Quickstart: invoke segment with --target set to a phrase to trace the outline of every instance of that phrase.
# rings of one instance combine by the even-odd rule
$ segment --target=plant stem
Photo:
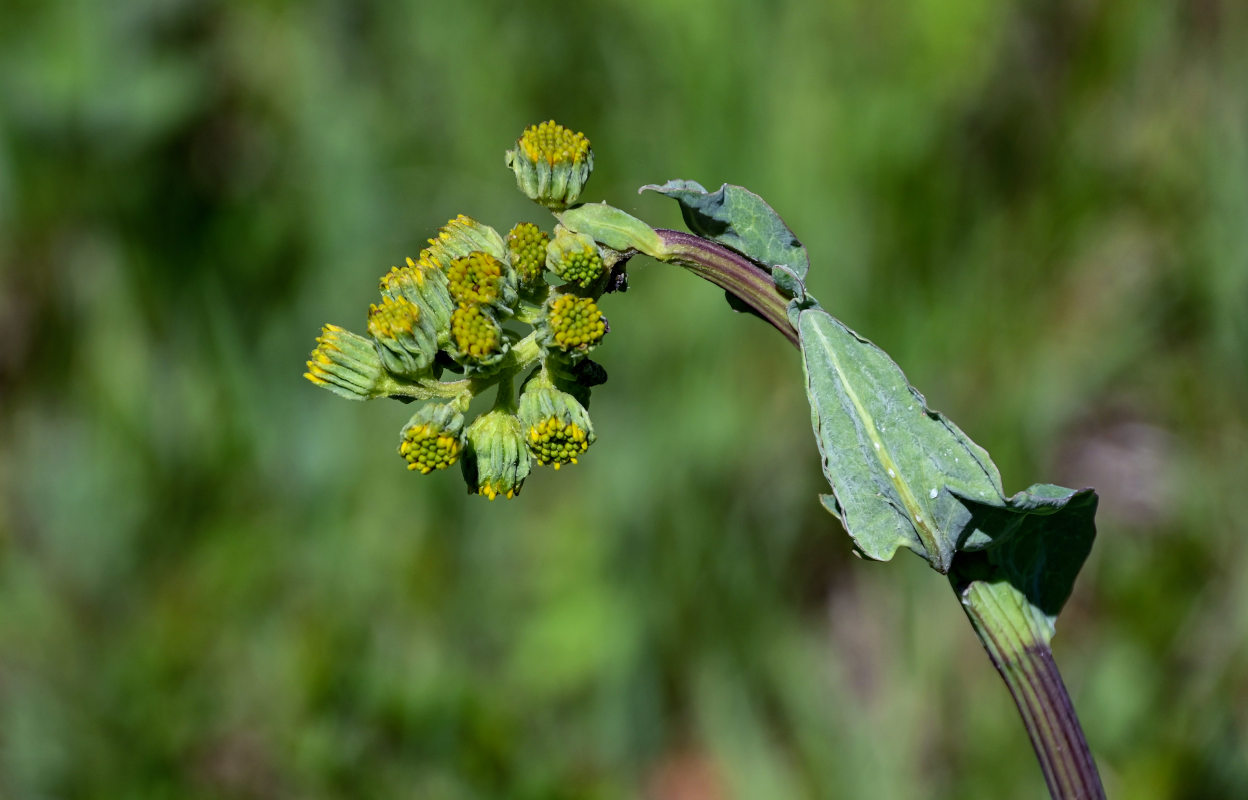
[[[1096,766],[1050,648],[1052,624],[1030,603],[1020,590],[1005,580],[975,580],[955,569],[949,575],[966,614],[1014,700],[1035,751],[1050,792],[1055,800],[1104,800],[1105,796]],[[728,248],[698,236],[673,230],[657,229],[663,252],[655,257],[677,263],[736,296],[800,348],[800,339],[787,314],[788,299],[778,290],[770,275],[748,258]]]
[[[664,260],[676,261],[691,271],[736,296],[771,324],[795,346],[799,345],[798,335],[787,315],[788,298],[780,292],[769,274],[744,256],[728,248],[698,236],[673,230],[655,229],[663,244]]]
[[[972,625],[1012,695],[1035,751],[1051,795],[1056,800],[1103,800],[1105,796],[1098,772],[1074,709],[1053,657],[1049,642],[1051,627],[1028,602],[1019,590],[1005,581],[993,582],[974,580],[955,590]]]
[[[497,372],[482,378],[475,377],[451,381],[440,381],[430,378],[423,378],[414,382],[401,382],[392,380],[387,394],[392,397],[408,397],[419,400],[455,398],[465,393],[474,395],[532,366],[541,356],[541,348],[537,341],[537,335],[535,331],[514,344]]]

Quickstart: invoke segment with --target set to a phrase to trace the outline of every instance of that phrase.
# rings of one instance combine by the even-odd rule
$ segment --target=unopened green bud
[[[461,305],[453,312],[451,320],[451,345],[448,351],[457,362],[468,367],[484,368],[496,364],[509,349],[509,345],[499,324],[485,307],[474,305]]]
[[[565,463],[576,464],[578,459],[595,440],[592,424],[585,408],[575,397],[558,389],[539,376],[526,385],[520,397],[518,415],[524,427],[527,447],[538,464],[551,465],[557,470]]]
[[[418,262],[408,257],[405,267],[392,267],[391,271],[381,277],[379,288],[383,297],[393,300],[404,299],[419,308],[422,323],[427,330],[436,332],[439,346],[445,346],[447,339],[446,334],[455,305],[450,297],[445,276],[437,267],[427,261]]]
[[[303,375],[306,379],[347,399],[362,400],[391,395],[397,385],[386,373],[372,340],[331,324],[326,324],[317,340],[318,345],[306,363],[308,371]]]
[[[376,342],[378,355],[386,369],[393,374],[409,378],[418,377],[428,369],[438,351],[437,330],[429,327],[419,307],[403,297],[396,298],[383,297],[381,305],[370,305],[368,321],[368,332]]]
[[[466,256],[475,251],[483,252],[501,261],[507,260],[507,247],[501,236],[493,228],[461,214],[441,228],[436,237],[429,240],[429,247],[421,252],[421,260],[426,261],[444,271],[448,269],[454,260]]]
[[[566,282],[585,289],[606,275],[607,270],[597,246],[592,238],[572,232],[560,226],[556,229],[556,236],[547,249],[547,266]]]
[[[546,266],[547,246],[550,241],[550,236],[533,223],[519,223],[508,233],[507,240],[512,265],[522,286],[528,288],[540,283]]]
[[[516,294],[514,283],[515,276],[506,263],[483,251],[475,251],[452,261],[446,269],[448,289],[452,298],[461,305],[484,304],[506,309],[514,305]]]
[[[398,452],[408,463],[408,469],[418,471],[424,474],[449,467],[459,459],[464,444],[464,416],[459,407],[453,403],[431,403],[417,411],[402,431]]]
[[[552,209],[563,209],[576,202],[593,168],[593,153],[589,142],[582,133],[575,133],[551,120],[526,129],[518,140],[514,149],[507,151],[506,163],[516,176],[518,188],[530,198]]]
[[[543,343],[549,348],[555,348],[569,354],[583,354],[589,352],[600,342],[607,331],[606,320],[593,299],[569,294],[559,294],[548,304],[543,325]]]
[[[518,494],[532,467],[531,460],[525,441],[520,420],[514,414],[502,409],[495,409],[478,417],[466,430],[467,451],[463,462],[463,471],[470,491],[487,496],[492,500],[499,496],[510,499]]]

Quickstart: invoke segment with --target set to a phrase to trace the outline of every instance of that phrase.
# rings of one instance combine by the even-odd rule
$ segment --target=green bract
[[[362,400],[385,396],[389,393],[395,382],[388,378],[372,341],[333,324],[326,324],[317,340],[318,344],[306,364],[308,370],[303,376],[310,381],[348,399]]]
[[[463,471],[470,492],[486,496],[492,500],[499,496],[509,499],[518,494],[532,466],[520,420],[508,410],[497,408],[475,419],[466,432],[467,447],[463,464]]]

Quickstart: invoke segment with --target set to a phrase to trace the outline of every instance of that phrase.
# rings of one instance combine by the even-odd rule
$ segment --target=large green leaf
[[[655,191],[678,201],[686,224],[692,232],[730,247],[767,268],[782,291],[793,297],[802,297],[809,261],[805,248],[776,212],[759,196],[740,186],[725,184],[716,192],[709,192],[697,182],[688,180],[671,180],[664,184],[643,186],[639,191]]]
[[[998,472],[987,453],[945,417],[928,409],[922,395],[910,386],[900,368],[884,352],[817,307],[799,311],[798,325],[814,429],[833,495],[824,497],[825,506],[840,518],[861,554],[877,560],[890,560],[899,547],[910,547],[938,570],[946,573],[972,513],[962,498],[997,507],[1005,504]]]

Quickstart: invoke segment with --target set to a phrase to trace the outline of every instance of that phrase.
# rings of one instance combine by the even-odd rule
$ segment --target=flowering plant
[[[607,203],[577,204],[593,166],[593,152],[586,137],[550,121],[527,129],[506,156],[520,190],[555,215],[553,233],[523,221],[506,235],[463,215],[448,222],[420,254],[381,278],[381,302],[369,308],[366,337],[327,324],[308,363],[307,379],[348,399],[393,398],[425,402],[401,431],[399,452],[411,469],[425,474],[461,463],[469,491],[492,498],[517,496],[534,465],[574,465],[596,439],[588,411],[591,389],[606,381],[605,369],[587,357],[610,330],[597,301],[626,286],[625,265],[637,253],[684,267],[725,289],[733,307],[760,315],[800,350],[814,431],[831,491],[820,499],[846,529],[858,554],[885,562],[907,547],[946,577],[1017,704],[1053,797],[1104,797],[1099,777],[1051,654],[1055,622],[1095,538],[1096,493],[1039,483],[1008,498],[990,456],[948,419],[931,409],[888,355],[826,312],[806,288],[809,259],[799,240],[765,201],[743,188],[726,184],[714,193],[689,180],[642,187],[678,201],[689,232],[656,229]],[[496,392],[492,408],[467,423],[470,400],[489,389]]]

